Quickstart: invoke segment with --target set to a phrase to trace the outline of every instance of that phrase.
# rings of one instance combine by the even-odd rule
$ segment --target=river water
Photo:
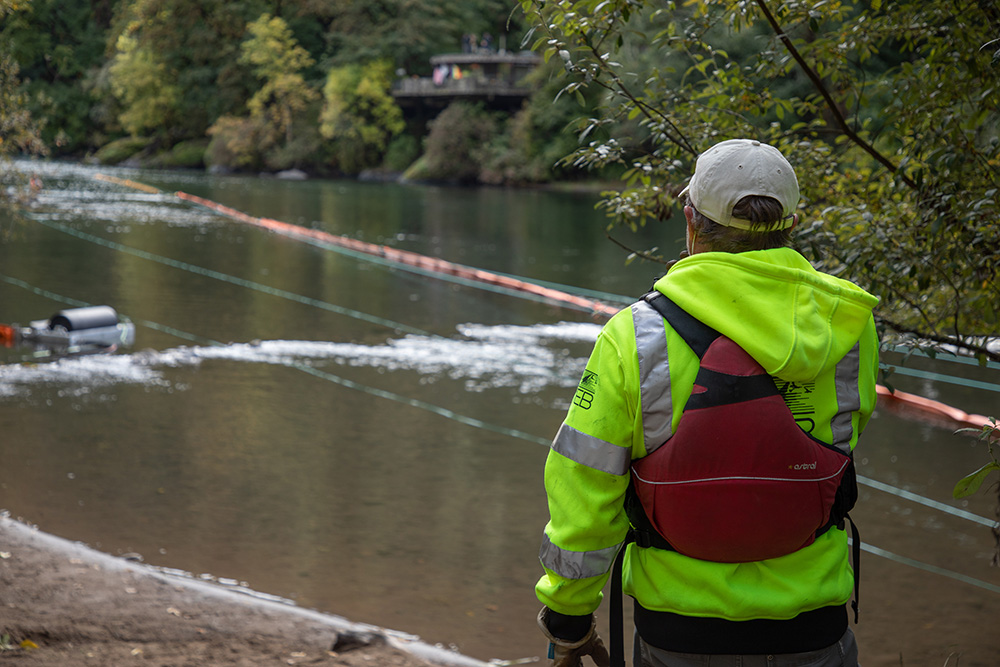
[[[621,303],[644,292],[659,274],[655,266],[633,262],[605,236],[606,220],[590,194],[272,179],[94,167],[43,161],[16,165],[41,177],[45,186],[23,219],[0,218],[0,322],[25,324],[71,306],[108,304],[137,325],[135,346],[110,354],[55,360],[23,347],[0,349],[0,507],[51,532],[113,554],[139,553],[149,563],[243,586],[315,609],[413,634],[481,659],[517,660],[542,655],[544,643],[535,627],[538,544],[547,516],[541,478],[547,443],[557,429],[601,323],[587,312],[411,271],[380,260],[254,228],[177,199],[175,190],[202,196],[248,213],[537,281]],[[956,502],[949,493],[956,480],[989,461],[985,444],[882,405],[858,451],[862,505],[854,512],[863,533],[862,622],[857,628],[864,665],[943,665],[951,654],[963,667],[1000,665],[1000,568],[992,567],[995,488]],[[912,358],[891,378],[895,387],[984,415],[1000,415],[1000,372],[954,361]],[[668,256],[679,250],[680,225],[618,236],[638,248],[657,243]],[[154,194],[94,178],[98,173],[152,185]]]

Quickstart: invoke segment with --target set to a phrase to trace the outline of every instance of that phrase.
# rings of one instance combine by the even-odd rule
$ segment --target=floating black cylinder
[[[101,327],[112,327],[118,324],[118,315],[114,308],[107,306],[93,306],[63,310],[52,316],[49,321],[49,329],[61,327],[68,331],[77,331]]]

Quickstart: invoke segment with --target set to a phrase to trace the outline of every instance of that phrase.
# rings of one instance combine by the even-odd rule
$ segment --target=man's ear
[[[790,231],[794,229],[797,225],[799,221],[799,217],[797,213],[794,213],[792,217],[793,217],[793,221],[792,225],[788,228],[789,230]]]
[[[685,247],[686,248],[685,253],[689,256],[694,254],[694,244],[697,237],[697,233],[693,222],[694,210],[691,206],[685,206],[684,211],[686,222]]]

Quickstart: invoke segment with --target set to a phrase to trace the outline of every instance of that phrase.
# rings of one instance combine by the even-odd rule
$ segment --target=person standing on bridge
[[[610,583],[634,598],[635,666],[741,665],[855,667],[858,653],[846,606],[856,592],[845,519],[857,496],[852,452],[875,407],[878,343],[872,312],[878,299],[848,281],[817,271],[789,244],[800,194],[794,170],[776,148],[750,139],[723,141],[700,155],[688,187],[681,193],[686,221],[687,256],[674,263],[644,298],[615,315],[601,331],[566,417],[553,442],[544,469],[550,515],[539,556],[544,569],[535,593],[544,605],[537,620],[549,643],[553,667],[578,667],[586,654],[602,667],[610,661],[593,617],[612,569],[622,579]]]

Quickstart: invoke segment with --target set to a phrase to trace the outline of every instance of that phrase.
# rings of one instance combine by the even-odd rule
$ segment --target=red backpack
[[[693,390],[675,433],[651,454],[633,462],[629,516],[637,530],[649,532],[650,546],[670,549],[697,559],[720,562],[751,562],[782,556],[811,544],[820,533],[842,522],[858,497],[852,456],[807,434],[799,427],[770,375],[737,344],[688,314],[663,294],[654,290],[645,297],[701,359]]]

